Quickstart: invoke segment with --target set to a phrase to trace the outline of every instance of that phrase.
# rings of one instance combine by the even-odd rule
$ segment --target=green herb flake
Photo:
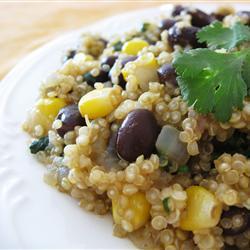
[[[121,41],[116,42],[113,46],[114,50],[117,51],[121,51],[123,44]]]
[[[229,120],[232,114],[234,108],[242,109],[243,105],[243,100],[250,88],[250,75],[248,66],[250,66],[250,49],[228,53],[218,53],[209,49],[195,49],[183,53],[179,53],[174,59],[173,64],[178,75],[177,79],[184,100],[186,100],[189,106],[193,105],[196,111],[203,114],[213,113],[216,119],[221,122],[225,122]]]
[[[150,26],[150,23],[144,22],[146,23],[143,23],[140,31],[142,32],[146,32]]]
[[[88,72],[83,75],[83,80],[87,82],[88,84],[93,85],[94,85],[97,80],[96,79],[90,72]]]
[[[250,41],[250,27],[249,27],[238,22],[238,23],[234,24],[231,28],[225,27],[223,27],[223,23],[218,21],[216,21],[211,24],[203,28],[197,33],[197,37],[200,43],[206,42],[209,48],[214,49],[220,49],[222,48],[227,49],[231,49],[238,46],[244,42]]]
[[[168,198],[163,199],[162,204],[163,202],[163,206],[166,212],[169,213],[170,211],[169,205],[169,201],[170,197],[166,197]]]
[[[189,167],[187,165],[183,165],[178,168],[178,173],[189,173]]]
[[[47,147],[49,143],[49,139],[48,136],[46,136],[32,142],[29,148],[30,148],[30,152],[33,154],[35,154],[39,152],[40,151],[44,151],[46,147]]]

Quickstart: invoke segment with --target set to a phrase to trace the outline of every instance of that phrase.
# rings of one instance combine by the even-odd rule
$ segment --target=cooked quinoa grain
[[[238,22],[249,25],[249,13],[245,11],[236,13],[230,8],[220,8],[211,14],[189,7],[179,5],[174,7],[171,15],[165,15],[159,23],[143,23],[139,30],[134,30],[114,39],[109,40],[94,34],[83,34],[77,48],[69,50],[63,59],[61,67],[42,82],[38,101],[29,113],[22,127],[32,138],[30,149],[37,159],[46,165],[45,182],[76,199],[82,208],[100,215],[112,214],[114,225],[114,235],[120,237],[129,237],[139,249],[178,250],[195,250],[250,249],[250,96],[245,97],[241,109],[233,108],[231,118],[225,122],[219,121],[212,113],[202,114],[187,102],[178,83],[177,74],[174,65],[174,59],[177,53],[195,48],[204,48],[205,44],[197,40],[196,34],[205,26],[216,20],[221,20],[227,28]]]

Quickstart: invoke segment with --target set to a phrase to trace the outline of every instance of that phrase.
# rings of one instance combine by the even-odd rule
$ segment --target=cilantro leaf
[[[249,56],[250,50],[244,50],[239,52],[227,53],[218,53],[208,49],[195,49],[176,56],[173,63],[174,66],[178,75],[177,80],[180,87],[183,98],[187,101],[188,105],[193,105],[195,110],[202,114],[213,113],[217,119],[222,122],[225,122],[229,120],[231,116],[233,107],[241,109],[243,106],[243,100],[247,93],[247,86],[245,79],[250,80],[250,75],[247,71],[247,68],[250,64]],[[244,62],[246,68],[244,71]]]
[[[225,27],[224,28],[222,22],[216,21],[211,24],[203,28],[197,33],[197,37],[200,43],[205,42],[206,42],[209,48],[214,49],[221,49],[219,48],[231,49],[239,45],[243,42],[250,41],[250,27],[249,27],[238,22],[238,23],[234,24],[231,28]]]
[[[248,95],[250,95],[250,54],[249,52],[246,56],[243,66],[242,72],[243,78],[247,85],[248,91]]]

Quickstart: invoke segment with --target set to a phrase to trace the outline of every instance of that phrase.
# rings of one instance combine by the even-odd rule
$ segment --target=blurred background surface
[[[0,49],[1,53],[0,60],[0,79],[22,58],[31,51],[61,34],[71,30],[79,28],[92,23],[100,19],[123,12],[161,5],[164,1],[129,1],[123,2],[119,1],[113,2],[96,1],[78,2],[65,1],[63,2],[46,2],[42,3],[36,2],[6,2],[4,3],[0,1],[0,30],[1,34],[0,43]]]

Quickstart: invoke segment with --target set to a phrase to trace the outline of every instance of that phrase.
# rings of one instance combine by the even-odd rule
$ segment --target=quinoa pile
[[[176,53],[194,48],[203,48],[205,45],[197,40],[196,34],[200,29],[216,20],[221,20],[226,27],[238,22],[250,25],[250,12],[244,11],[235,13],[234,9],[222,8],[208,15],[200,10],[177,5],[173,7],[172,14],[162,19],[160,23],[143,23],[140,28],[110,40],[91,34],[83,34],[77,48],[68,52],[64,59],[61,67],[41,83],[39,100],[29,113],[23,128],[32,138],[30,149],[37,159],[46,165],[45,182],[78,200],[81,207],[100,215],[112,213],[114,224],[114,235],[120,237],[128,237],[141,249],[189,250],[198,249],[250,249],[250,98],[245,96],[242,109],[234,109],[230,119],[226,122],[220,122],[210,113],[205,115],[198,112],[183,99],[172,62]]]

